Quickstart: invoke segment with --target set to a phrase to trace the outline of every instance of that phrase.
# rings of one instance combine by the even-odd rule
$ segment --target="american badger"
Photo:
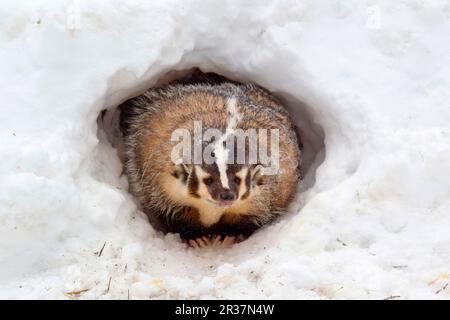
[[[202,246],[223,241],[229,243],[242,239],[283,213],[296,188],[300,175],[299,165],[301,160],[300,143],[288,114],[279,101],[266,90],[256,85],[238,83],[217,75],[197,72],[192,75],[164,86],[150,89],[139,96],[127,101],[120,106],[120,127],[124,136],[125,150],[124,168],[130,184],[130,192],[138,198],[144,212],[164,231],[178,233],[193,246]]]

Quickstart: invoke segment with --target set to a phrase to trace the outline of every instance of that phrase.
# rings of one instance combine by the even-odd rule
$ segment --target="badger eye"
[[[214,181],[211,177],[209,177],[204,179],[203,180],[204,184],[208,186],[212,184]]]
[[[241,180],[241,178],[237,177],[236,178],[235,176],[234,181],[236,184],[240,184]]]

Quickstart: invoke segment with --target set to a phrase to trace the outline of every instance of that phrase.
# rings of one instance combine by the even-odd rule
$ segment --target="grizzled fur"
[[[120,106],[121,114],[120,122],[125,141],[125,171],[130,183],[130,192],[137,197],[145,213],[165,231],[180,233],[183,238],[193,238],[209,234],[232,235],[242,234],[249,235],[258,228],[283,213],[294,192],[300,176],[299,167],[301,159],[300,144],[292,123],[287,112],[278,100],[267,91],[253,84],[242,84],[214,74],[197,73],[159,88],[151,88],[139,96],[127,101]],[[226,128],[228,117],[225,109],[226,101],[232,97],[236,98],[239,111],[243,116],[237,127],[245,130],[251,128],[280,129],[280,172],[276,175],[262,177],[257,189],[244,207],[226,212],[216,224],[206,226],[199,221],[198,207],[184,205],[179,200],[168,194],[173,179],[180,179],[191,188],[196,188],[195,170],[189,177],[188,172],[180,172],[175,169],[170,157],[172,147],[171,134],[176,128],[186,128],[192,132],[193,121],[202,121],[204,126],[216,128],[222,131]]]

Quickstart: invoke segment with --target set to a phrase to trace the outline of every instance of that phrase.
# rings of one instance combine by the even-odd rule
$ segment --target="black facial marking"
[[[248,198],[250,194],[251,178],[251,172],[249,169],[245,178],[246,192],[241,196],[241,200],[244,200]]]
[[[178,179],[184,184],[186,184],[188,177],[188,173],[183,165],[177,165],[173,171],[172,170],[171,175],[177,179]]]
[[[200,198],[200,196],[198,193],[199,183],[198,178],[196,174],[195,167],[192,167],[192,171],[190,176],[188,180],[188,190],[189,194],[196,198]]]
[[[210,186],[214,181],[215,180],[211,177],[210,177],[203,179],[204,184],[208,186]]]

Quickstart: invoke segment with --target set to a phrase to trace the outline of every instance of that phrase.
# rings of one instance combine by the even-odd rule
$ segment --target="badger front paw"
[[[206,237],[205,236],[194,239],[187,240],[188,245],[193,248],[228,248],[237,243],[241,242],[245,238],[242,236],[229,236],[214,235]]]

